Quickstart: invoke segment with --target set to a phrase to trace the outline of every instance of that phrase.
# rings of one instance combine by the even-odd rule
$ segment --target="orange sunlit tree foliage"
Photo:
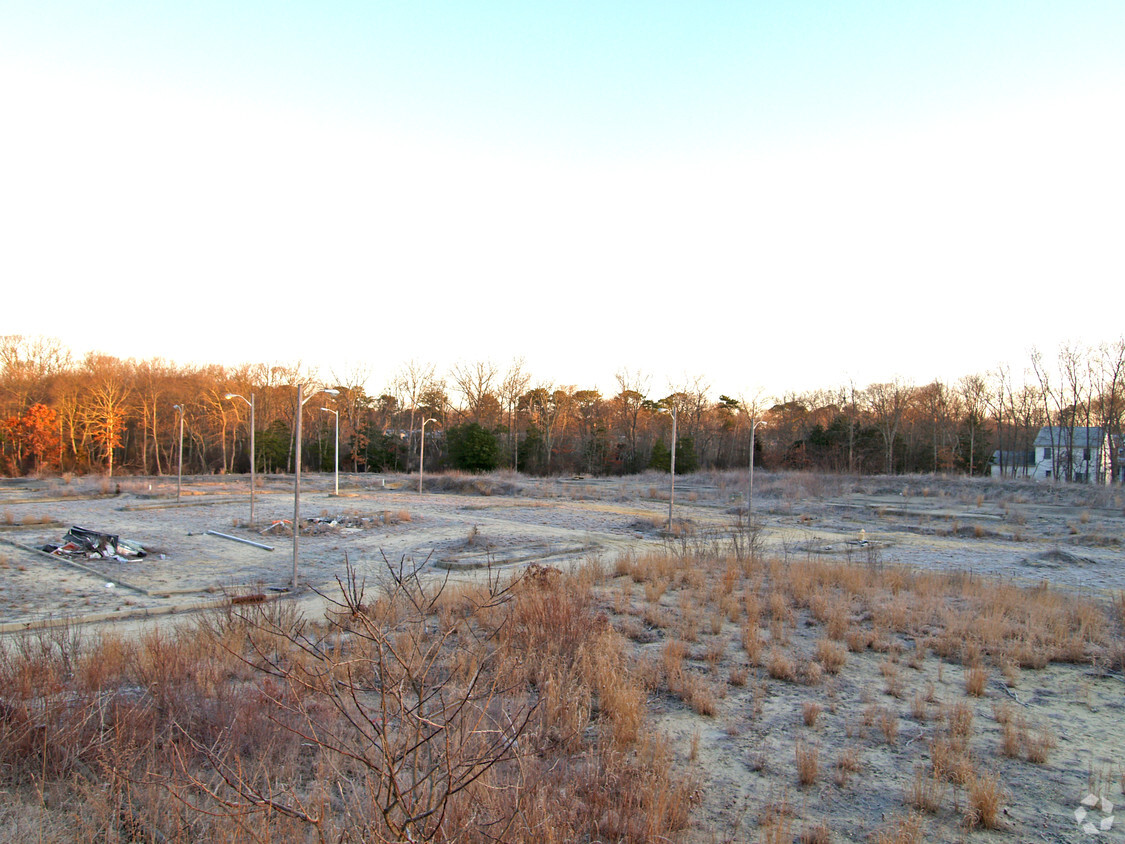
[[[51,408],[41,403],[35,403],[29,407],[23,415],[11,417],[4,422],[4,440],[9,444],[7,460],[20,475],[29,470],[37,473],[58,468],[61,442],[58,414]]]

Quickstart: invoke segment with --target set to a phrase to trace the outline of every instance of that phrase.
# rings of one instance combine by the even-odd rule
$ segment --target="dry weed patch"
[[[914,812],[904,817],[889,820],[885,825],[875,832],[871,840],[875,844],[921,844],[925,839],[925,823],[922,815]]]
[[[1001,812],[1006,795],[1001,785],[997,774],[989,772],[973,776],[967,784],[968,802],[965,818],[970,827],[980,826],[989,829],[998,829],[1001,825]]]
[[[795,746],[795,761],[799,785],[808,786],[815,784],[819,775],[819,748],[814,744],[798,739]]]
[[[838,674],[847,661],[847,650],[837,642],[830,639],[819,639],[815,647],[815,658],[828,674]]]
[[[937,813],[941,807],[948,787],[947,781],[932,768],[928,772],[923,765],[919,765],[915,767],[913,779],[908,787],[906,800],[909,805],[920,811],[932,814]]]
[[[646,725],[645,694],[623,638],[595,611],[589,579],[536,568],[520,580],[457,593],[423,585],[407,567],[391,567],[391,586],[370,598],[352,575],[342,579],[335,612],[322,623],[297,618],[289,604],[257,604],[229,609],[188,630],[149,629],[133,640],[107,634],[86,639],[64,628],[11,641],[0,650],[0,692],[6,711],[0,734],[0,779],[9,795],[31,807],[52,794],[42,817],[54,840],[229,840],[233,829],[246,840],[297,841],[310,840],[489,840],[542,841],[542,829],[558,830],[563,838],[658,839],[684,827],[692,800],[690,781],[672,777],[668,750]]]

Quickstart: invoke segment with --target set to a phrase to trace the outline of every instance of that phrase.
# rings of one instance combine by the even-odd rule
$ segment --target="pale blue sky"
[[[332,370],[367,360],[377,388],[409,357],[448,366],[460,360],[525,358],[537,377],[610,390],[619,367],[648,371],[655,389],[698,373],[720,391],[801,389],[903,376],[920,382],[1025,361],[1029,346],[1120,337],[1125,213],[1125,2],[775,3],[66,3],[9,1],[0,8],[0,239],[0,272],[12,283],[96,301],[121,319],[75,325],[71,308],[4,308],[0,332],[59,335],[78,349],[221,363],[299,359]],[[1059,291],[1076,291],[1084,300],[1058,308]]]

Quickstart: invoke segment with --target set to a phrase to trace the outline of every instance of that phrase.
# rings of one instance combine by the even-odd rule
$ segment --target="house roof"
[[[1068,447],[1071,433],[1073,430],[1074,446],[1081,448],[1101,448],[1104,440],[1102,427],[1076,427],[1072,429],[1060,426],[1049,426],[1041,428],[1034,441],[1034,447]]]

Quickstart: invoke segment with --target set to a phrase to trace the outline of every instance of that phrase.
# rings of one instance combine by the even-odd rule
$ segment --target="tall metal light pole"
[[[250,516],[249,523],[252,528],[255,524],[255,488],[256,484],[255,463],[256,459],[255,444],[255,396],[252,392],[249,401],[239,394],[227,393],[225,399],[240,399],[250,407]]]
[[[296,591],[298,583],[299,529],[300,515],[300,491],[302,440],[302,424],[303,408],[305,404],[313,396],[303,397],[303,384],[299,383],[297,389],[297,400],[296,423],[294,499],[293,536],[293,554],[291,587],[292,591]],[[338,395],[338,391],[333,389],[322,390],[331,395]]]
[[[179,436],[178,459],[177,494],[177,502],[180,502],[182,490],[182,477],[183,445],[184,410],[181,405],[177,404],[173,406],[179,412]]]
[[[419,480],[418,489],[420,495],[423,491],[424,453],[425,437],[425,425],[430,422],[438,423],[438,420],[431,418],[422,420],[421,431],[420,460],[419,471]]]
[[[335,479],[334,488],[334,492],[335,496],[339,497],[339,414],[338,410],[321,406],[322,411],[333,413],[335,417],[335,445],[334,458],[335,470],[334,475]]]
[[[750,443],[749,471],[748,478],[747,511],[747,521],[749,526],[750,519],[752,515],[753,501],[754,455],[755,457],[755,439],[756,429],[759,425],[763,425],[767,424],[755,417],[751,420]]]

